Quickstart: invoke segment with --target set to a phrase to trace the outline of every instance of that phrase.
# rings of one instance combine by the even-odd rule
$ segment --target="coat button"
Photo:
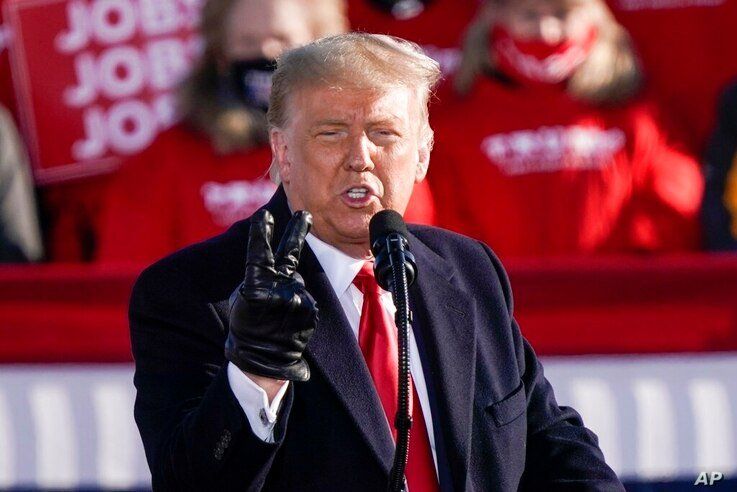
[[[216,445],[214,452],[214,456],[216,460],[220,460],[223,458],[225,450],[228,447],[231,440],[231,434],[229,430],[225,430],[222,435],[220,439]]]

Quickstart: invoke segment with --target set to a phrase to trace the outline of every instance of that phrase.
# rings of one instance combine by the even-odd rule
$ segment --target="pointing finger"
[[[306,235],[309,231],[312,224],[312,217],[310,213],[306,211],[298,211],[292,217],[280,242],[276,255],[276,270],[290,277],[296,270],[299,262],[300,254],[304,244]]]
[[[274,258],[270,242],[272,237],[274,226],[274,220],[272,214],[268,211],[264,209],[257,212],[251,219],[247,256],[246,270],[247,278],[249,270],[256,266],[260,267],[269,268],[274,266]]]

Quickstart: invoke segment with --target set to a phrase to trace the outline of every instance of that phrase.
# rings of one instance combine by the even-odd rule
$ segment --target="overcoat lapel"
[[[305,281],[307,289],[316,300],[319,311],[319,324],[307,346],[306,357],[311,367],[317,370],[327,380],[350,415],[365,440],[376,456],[379,462],[388,474],[391,468],[394,451],[394,443],[389,430],[382,406],[355,336],[352,331],[341,306],[326,276],[322,271],[313,253],[305,250]]]
[[[421,329],[427,352],[423,358],[423,368],[426,378],[431,378],[438,392],[437,401],[442,415],[432,415],[435,432],[442,432],[452,476],[453,490],[462,491],[466,489],[466,481],[469,465],[472,416],[475,374],[476,333],[474,327],[474,301],[471,295],[460,289],[452,283],[454,269],[442,258],[428,248],[415,237],[410,236],[410,247],[418,266],[417,280],[410,290],[411,305],[416,322],[413,329]]]

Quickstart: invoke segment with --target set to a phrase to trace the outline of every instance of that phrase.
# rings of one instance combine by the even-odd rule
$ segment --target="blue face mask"
[[[230,75],[233,86],[234,94],[239,101],[245,105],[267,111],[269,106],[269,100],[271,89],[271,80],[277,64],[272,60],[264,59],[257,59],[255,60],[239,60],[231,63],[230,68]]]

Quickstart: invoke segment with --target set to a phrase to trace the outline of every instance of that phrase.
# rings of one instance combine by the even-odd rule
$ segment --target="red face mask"
[[[496,25],[491,31],[489,37],[491,51],[495,56],[499,70],[516,81],[528,85],[549,85],[558,84],[568,79],[572,74],[585,60],[592,48],[597,36],[596,28],[591,26],[585,36],[580,40],[574,41],[567,39],[555,44],[549,44],[539,40],[522,40],[514,36],[502,26]]]

